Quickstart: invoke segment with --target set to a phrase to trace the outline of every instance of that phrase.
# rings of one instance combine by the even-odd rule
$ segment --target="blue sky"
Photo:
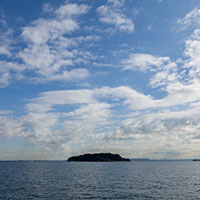
[[[86,0],[72,1],[21,0],[17,1],[7,0],[0,0],[0,7],[0,160],[25,159],[66,159],[68,156],[91,152],[108,152],[119,153],[125,157],[170,158],[195,158],[200,156],[200,57],[200,2],[196,0],[185,1],[177,0],[172,1],[162,0],[114,0],[90,1]]]

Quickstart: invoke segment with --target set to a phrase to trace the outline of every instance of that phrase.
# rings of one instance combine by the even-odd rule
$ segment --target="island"
[[[73,156],[67,159],[69,160],[66,161],[71,162],[122,162],[120,161],[126,162],[130,162],[130,159],[126,158],[122,158],[119,154],[105,153],[95,153],[93,154],[85,154],[77,156]]]

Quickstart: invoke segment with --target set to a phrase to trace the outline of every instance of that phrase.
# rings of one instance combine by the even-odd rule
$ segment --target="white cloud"
[[[55,12],[60,18],[65,18],[66,16],[69,17],[73,16],[78,15],[84,14],[88,12],[90,8],[89,6],[82,4],[83,5],[78,5],[74,3],[75,4],[68,4],[60,6]]]
[[[199,20],[200,14],[200,9],[195,8],[195,9],[192,10],[188,13],[182,18],[179,18],[177,21],[178,24],[180,24],[185,27],[197,25],[200,25],[200,18]]]
[[[28,139],[32,143],[36,144],[40,144],[45,147],[52,148],[56,145],[65,147],[72,143],[82,144],[87,143],[88,138],[92,138],[96,132],[100,131],[101,125],[106,125],[110,123],[108,119],[110,118],[111,113],[109,109],[110,105],[103,102],[99,102],[95,99],[93,95],[93,91],[89,90],[66,90],[64,91],[54,91],[42,93],[38,98],[34,99],[31,103],[27,104],[27,115],[22,116],[17,119],[9,117],[1,117],[2,125],[0,131],[0,135],[4,135],[8,137],[23,137]],[[70,110],[64,108],[68,105],[72,106]],[[55,106],[62,106],[62,111]]]
[[[166,89],[169,95],[162,100],[164,105],[166,106],[169,105],[173,106],[174,105],[182,105],[184,104],[193,102],[199,100],[200,97],[199,92],[199,88],[200,84],[198,82],[191,84],[185,85],[179,82],[178,82],[174,84],[169,84]]]
[[[77,21],[72,17],[87,13],[89,9],[88,5],[67,4],[61,6],[55,10],[51,10],[52,17],[47,19],[41,18],[32,22],[31,26],[24,26],[21,36],[26,42],[28,46],[18,53],[18,57],[22,59],[25,64],[27,69],[34,72],[35,76],[28,78],[35,82],[63,81],[76,81],[87,78],[90,75],[87,69],[80,68],[74,69],[68,69],[69,66],[73,67],[80,62],[84,62],[86,59],[85,55],[81,55],[77,48],[78,44],[84,40],[92,39],[96,36],[86,36],[86,38],[78,39],[68,38],[66,35],[80,28]],[[50,5],[45,5],[44,8],[49,8]]]
[[[154,71],[170,62],[170,58],[168,57],[162,57],[156,56],[149,54],[145,54],[138,53],[134,54],[131,54],[127,60],[122,61],[122,63],[124,66],[123,70],[135,70],[142,71],[144,72],[148,70],[150,71]]]
[[[200,18],[199,20],[200,14],[200,9],[195,8],[188,13],[182,18],[177,19],[177,23],[181,24],[183,28],[191,28],[189,29],[193,32],[192,33],[185,41],[185,48],[184,55],[185,55],[187,59],[184,62],[184,67],[188,70],[187,79],[185,80],[193,82],[195,80],[199,79],[200,75],[199,55],[200,51],[199,44],[200,46],[200,28],[199,30],[200,24]]]
[[[122,6],[123,8],[124,1],[108,1],[108,3],[107,5],[103,5],[97,8],[97,11],[100,16],[100,18],[99,20],[104,23],[114,25],[115,27],[116,28],[122,31],[131,33],[134,32],[134,23],[131,18],[127,17],[122,11]]]
[[[145,54],[138,53],[134,54],[130,54],[129,58],[125,60],[122,60],[123,70],[129,70],[145,72],[152,72],[152,77],[151,75],[149,85],[154,88],[156,87],[165,86],[171,83],[178,81],[179,76],[178,78],[177,70],[178,68],[176,62],[172,62],[170,58],[168,57],[162,57],[149,54]]]
[[[184,62],[183,62],[179,69],[176,63],[171,61],[169,57],[163,57],[153,56],[149,54],[131,54],[129,59],[123,61],[124,66],[124,70],[136,70],[144,72],[149,71],[152,73],[149,81],[149,85],[154,88],[155,87],[160,87],[166,92],[166,96],[161,99],[153,99],[150,95],[149,97],[141,94],[138,96],[142,97],[138,99],[138,105],[140,101],[143,108],[155,108],[172,107],[178,105],[182,105],[194,102],[199,100],[200,86],[198,79],[199,75],[198,60],[198,46],[195,42],[192,46],[193,40],[189,41],[191,42],[186,41],[186,54],[191,57]],[[126,102],[133,102],[135,102],[137,94],[133,94],[135,100],[133,101],[130,94]],[[131,107],[136,106],[135,108],[141,108],[135,103],[130,103]],[[188,69],[188,73],[185,72],[185,67],[189,68]]]
[[[174,86],[170,85],[168,89],[168,96],[160,100],[153,99],[151,96],[147,96],[138,92],[131,88],[123,86],[114,88],[105,87],[93,89],[66,90],[43,92],[36,98],[31,100],[26,106],[27,114],[16,119],[2,114],[1,119],[0,134],[9,137],[24,137],[32,143],[41,145],[45,151],[51,152],[55,148],[61,152],[85,151],[90,148],[90,151],[110,149],[116,150],[120,148],[122,152],[134,152],[141,153],[140,149],[137,145],[143,145],[147,139],[149,143],[145,145],[145,149],[143,153],[147,155],[151,145],[155,145],[157,150],[163,148],[169,149],[169,143],[173,146],[175,142],[178,142],[182,148],[185,141],[197,141],[191,152],[199,144],[196,138],[199,136],[200,120],[199,112],[200,108],[198,103],[200,96],[194,94],[200,94],[198,85],[193,85],[189,86],[179,85]],[[192,104],[184,109],[181,108],[186,102]],[[181,150],[178,147],[173,149],[175,151]],[[137,144],[130,144],[137,140]],[[150,111],[141,111],[148,108]],[[127,113],[122,116],[122,112]]]
[[[9,72],[3,72],[5,73],[1,73],[0,76],[0,88],[8,86],[10,83],[10,78],[11,80]]]
[[[21,73],[21,72],[24,68],[24,66],[19,64],[15,61],[7,61],[11,58],[15,56],[12,55],[12,51],[16,48],[12,47],[15,42],[13,38],[13,32],[10,27],[9,27],[5,17],[1,12],[0,19],[0,53],[1,57],[0,66],[0,88],[8,86],[13,79],[18,79],[18,80],[22,78]]]
[[[192,103],[200,99],[199,83],[188,85],[184,85],[179,82],[173,84],[169,84],[166,88],[167,96],[161,99],[155,99],[151,96],[142,94],[131,88],[123,86],[114,88],[107,87],[103,87],[98,89],[88,90],[90,89],[72,90],[54,91],[41,93],[39,97],[35,99],[30,103],[27,106],[28,111],[33,111],[40,112],[43,110],[46,112],[54,109],[54,105],[87,105],[87,104],[95,106],[102,98],[105,99],[106,102],[112,100],[113,105],[120,103],[119,105],[123,106],[127,106],[126,109],[129,110],[140,110],[153,108],[170,107]]]
[[[46,143],[51,142],[53,137],[57,137],[53,135],[53,133],[52,128],[55,126],[58,121],[59,117],[57,113],[37,113],[29,112],[28,114],[21,118],[21,122],[24,124],[22,126],[22,130],[21,134],[25,137],[27,137],[31,139],[31,141],[36,142],[42,142]]]
[[[52,110],[54,105],[65,105],[70,104],[68,105],[80,104],[84,104],[95,103],[96,101],[91,90],[85,89],[81,89],[83,90],[67,90],[53,91],[41,93],[39,97],[33,100],[31,103],[27,104],[27,109],[28,111],[41,112],[41,110],[46,112]]]
[[[122,7],[124,4],[126,0],[108,0],[108,3],[113,5],[115,7]]]
[[[190,70],[189,73],[190,79],[195,79],[195,78],[199,79],[200,75],[200,60],[199,56],[200,52],[200,46],[199,48],[200,42],[200,30],[198,29],[196,29],[190,38],[186,40],[185,45],[185,49],[184,53],[187,58],[190,58],[185,61],[185,67],[189,69]]]
[[[44,3],[42,7],[42,10],[44,14],[47,13],[51,13],[53,11],[53,7],[48,3]]]
[[[89,77],[89,72],[88,70],[83,68],[78,68],[80,69],[73,69],[70,71],[63,71],[62,73],[58,74],[54,74],[43,79],[36,78],[36,81],[40,82],[55,81],[71,81],[76,82]]]
[[[77,29],[78,28],[78,24],[73,20],[68,18],[67,19],[63,19],[60,21],[57,19],[52,19],[48,20],[44,19],[39,19],[33,22],[31,26],[24,27],[22,34],[22,36],[26,41],[36,45],[44,44],[50,40],[54,40],[66,33],[69,33]]]
[[[120,124],[120,126],[121,134],[128,137],[133,134],[133,136],[138,134],[143,135],[150,134],[150,135],[154,134],[163,135],[167,134],[169,137],[175,135],[179,135],[183,137],[187,137],[190,134],[194,135],[199,134],[199,126],[200,128],[199,121],[200,123],[199,106],[197,109],[197,107],[194,109],[188,109],[184,111],[170,111],[168,110],[160,112],[148,114],[144,114],[141,116],[134,119],[129,119],[123,120]]]
[[[81,4],[83,5],[71,4],[61,5],[58,9],[54,10],[55,16],[49,19],[40,18],[37,20],[33,21],[31,26],[27,26],[23,28],[22,36],[25,40],[31,44],[33,44],[38,45],[47,43],[49,40],[53,41],[61,37],[66,33],[70,33],[79,28],[79,26],[75,19],[70,18],[73,16],[78,16],[82,14],[84,14],[88,12],[89,8],[87,5]]]
[[[0,116],[0,135],[3,136],[1,135],[8,137],[8,138],[21,136],[22,130],[23,125],[22,124],[20,121],[20,120],[10,118],[12,117],[6,116]]]
[[[0,69],[1,82],[0,87],[5,87],[15,80],[24,80],[36,83],[43,83],[53,81],[74,81],[76,82],[88,78],[90,74],[88,70],[83,67],[90,64],[99,57],[88,50],[93,44],[95,42],[101,39],[101,37],[95,34],[82,36],[80,34],[76,37],[71,37],[72,32],[82,29],[82,23],[78,20],[80,15],[87,14],[90,8],[88,5],[84,4],[79,5],[74,3],[71,4],[67,2],[65,4],[60,6],[55,10],[51,5],[47,3],[43,5],[43,14],[48,14],[33,21],[23,27],[20,35],[19,42],[22,38],[24,43],[24,48],[22,47],[16,50],[16,52],[12,54],[11,49],[11,39],[12,31],[4,21],[3,22],[7,27],[7,31],[2,40],[5,44],[0,46],[0,53],[5,54],[11,57],[9,63],[4,62],[7,67],[11,63],[21,69],[19,70],[9,69],[9,66],[5,71],[4,68]],[[113,23],[121,30],[132,32],[134,28],[134,23],[121,12],[121,8],[124,4],[124,1],[109,1],[107,5],[111,11]],[[80,45],[86,43],[85,47]],[[6,41],[4,37],[8,38]]]
[[[52,81],[79,81],[89,77],[89,71],[85,68],[84,68],[79,65],[86,65],[92,60],[96,59],[92,53],[83,48],[79,48],[80,44],[84,42],[92,43],[100,39],[100,37],[95,35],[89,35],[83,36],[71,37],[71,33],[79,29],[80,29],[79,22],[77,18],[81,15],[85,14],[89,11],[90,7],[84,4],[71,4],[66,2],[65,4],[60,6],[55,10],[51,5],[47,3],[43,5],[43,14],[48,13],[48,16],[44,16],[35,20],[21,28],[22,31],[19,38],[15,39],[12,38],[13,32],[9,27],[4,16],[0,21],[1,30],[0,43],[0,52],[4,57],[0,64],[0,87],[5,87],[15,80],[22,80],[31,81],[35,83],[42,83]],[[14,42],[21,41],[22,38],[25,47],[15,48],[13,46]],[[5,58],[9,58],[9,61]]]
[[[71,17],[74,16],[78,16],[84,14],[88,12],[89,8],[88,6],[83,4],[79,5],[75,4],[64,4],[66,5],[61,5],[59,8],[54,11],[55,15],[54,17],[53,13],[51,18],[40,18],[37,20],[33,21],[31,25],[23,28],[22,36],[29,44],[30,45],[35,44],[33,45],[38,45],[47,44],[48,41],[53,42],[58,39],[63,38],[63,34],[70,33],[79,28],[79,26],[76,20]]]
[[[183,89],[182,90],[183,94],[187,90],[189,97],[187,95],[186,99],[191,98],[198,100],[199,96],[198,93],[200,73],[200,67],[199,63],[200,61],[199,57],[200,51],[199,44],[200,46],[200,28],[199,30],[200,22],[199,18],[200,14],[200,10],[196,8],[197,9],[194,9],[188,13],[182,18],[181,18],[176,21],[184,27],[189,28],[192,30],[192,34],[185,40],[185,47],[184,54],[186,58],[186,59],[182,61],[183,66],[180,75],[182,78],[182,85]]]
[[[195,141],[195,137],[199,137],[200,120],[199,107],[194,109],[187,108],[189,109],[182,111],[174,111],[166,110],[150,113],[141,113],[141,115],[131,118],[123,120],[119,123],[119,126],[112,130],[109,134],[105,134],[104,137],[105,140],[110,142],[114,140],[126,142],[130,148],[129,151],[134,153],[134,155],[148,155],[149,157],[162,158],[162,153],[173,150],[175,152],[180,152],[177,156],[170,153],[165,157],[172,158],[189,157],[194,156],[194,152],[197,147],[198,149],[199,141]],[[160,152],[160,153],[155,154],[155,151]],[[187,151],[183,150],[187,147]]]
[[[42,93],[41,96],[35,99],[27,105],[27,109],[29,113],[35,113],[35,119],[28,115],[23,118],[26,120],[27,130],[30,125],[27,121],[28,118],[31,123],[36,123],[30,126],[32,127],[36,127],[33,132],[38,135],[43,132],[42,130],[46,131],[44,138],[40,136],[47,145],[49,144],[48,138],[51,138],[51,142],[53,141],[68,147],[69,143],[76,143],[81,145],[87,142],[88,138],[92,138],[97,130],[102,125],[108,124],[110,115],[109,104],[99,102],[95,99],[93,95],[93,91],[89,90],[66,90],[64,91],[54,91]],[[40,118],[40,116],[44,117],[49,115],[56,118],[57,122],[58,123],[54,124],[55,120],[53,120],[53,123],[47,124],[43,122]],[[62,111],[56,108],[57,105],[62,106]],[[52,125],[56,127],[54,131],[51,131],[51,127]],[[66,106],[70,104],[70,109]],[[48,117],[45,121],[49,122]],[[38,141],[37,137],[35,141]]]
[[[156,105],[156,101],[149,95],[147,95],[147,96],[141,93],[140,93],[133,89],[129,87],[122,86],[116,88],[104,87],[100,89],[97,89],[95,93],[96,93],[97,96],[102,97],[100,96],[110,98],[116,101],[116,102],[121,100],[124,105],[128,105],[129,109],[136,110],[144,109],[157,106]]]
[[[10,27],[9,27],[4,15],[2,14],[1,13],[0,22],[0,29],[1,27],[0,34],[0,55],[11,56],[11,53],[13,41],[13,33]]]
[[[0,61],[0,88],[3,87],[4,87],[8,86],[13,79],[18,80],[22,79],[23,78],[21,74],[21,73],[24,69],[24,65],[20,65],[20,64],[14,62]]]

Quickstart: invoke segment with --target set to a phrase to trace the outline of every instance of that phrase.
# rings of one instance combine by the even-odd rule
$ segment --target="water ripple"
[[[110,163],[72,163],[55,161],[49,162],[0,162],[0,199],[5,200],[26,200],[33,199],[42,200],[46,199],[51,200],[92,199],[115,199],[137,199],[141,200],[148,199],[160,199],[158,200],[166,199],[195,200],[200,199],[200,184],[199,180],[200,168],[200,163],[188,162],[150,162]]]

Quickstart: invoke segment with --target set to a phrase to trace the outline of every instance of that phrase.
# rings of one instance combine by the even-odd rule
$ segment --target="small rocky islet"
[[[77,156],[73,156],[67,159],[69,160],[66,161],[71,162],[130,162],[130,159],[121,157],[119,154],[105,153],[95,153],[93,154],[85,154]]]

